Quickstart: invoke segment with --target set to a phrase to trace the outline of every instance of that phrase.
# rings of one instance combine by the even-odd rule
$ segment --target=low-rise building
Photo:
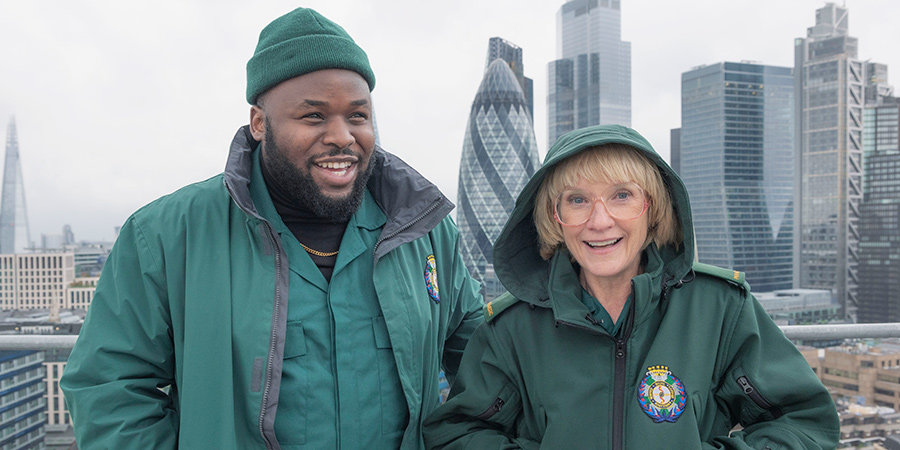
[[[41,430],[43,447],[38,446],[33,448],[60,449],[70,449],[75,441],[71,426],[71,418],[58,382],[63,373],[70,350],[66,349],[51,349],[40,353],[41,376],[35,382],[41,384],[40,390],[42,418],[45,427]],[[78,335],[87,311],[77,308],[59,311],[56,322],[49,322],[51,315],[49,310],[24,310],[0,311],[0,334],[31,335]],[[0,384],[0,392],[4,392],[5,384]],[[0,443],[0,449],[20,447],[5,447]],[[2,377],[3,369],[0,369],[0,380]]]
[[[796,325],[828,322],[841,318],[841,308],[833,294],[828,290],[800,289],[787,289],[767,292],[754,292],[754,295],[772,319],[780,325]]]
[[[900,433],[900,414],[891,408],[877,407],[869,407],[852,404],[840,412],[841,436],[838,448],[850,448],[854,449],[875,448],[877,444],[883,444],[885,437],[895,434]]]
[[[45,384],[46,393],[45,395],[47,408],[46,411],[47,425],[62,426],[61,428],[65,429],[67,425],[71,425],[71,420],[69,412],[66,406],[64,397],[59,385],[59,381],[63,373],[70,350],[55,349],[44,352]]]
[[[67,288],[65,294],[65,301],[62,308],[78,308],[87,310],[89,307],[94,295],[99,277],[76,277],[72,283]]]
[[[900,343],[887,342],[861,343],[849,346],[830,347],[824,350],[820,379],[835,397],[844,397],[853,399],[853,403],[869,406],[881,406],[900,410]]]
[[[44,437],[45,414],[45,395],[43,353],[36,351],[0,351],[0,423],[0,449],[23,449],[40,447]]]
[[[65,289],[74,281],[74,253],[70,252],[56,253],[10,254],[0,255],[0,309],[27,309],[58,308],[65,303]]]

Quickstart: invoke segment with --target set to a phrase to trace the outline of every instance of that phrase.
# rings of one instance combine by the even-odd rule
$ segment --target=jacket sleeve
[[[492,326],[485,324],[478,328],[470,341],[462,359],[458,376],[452,386],[449,399],[429,416],[424,424],[424,436],[427,449],[539,449],[540,443],[515,437],[515,426],[522,414],[521,396],[511,378],[500,351],[498,342]]]
[[[461,257],[458,245],[458,232],[455,226],[450,223],[455,237],[452,252],[452,294],[454,298],[454,307],[449,318],[442,357],[442,365],[448,380],[452,383],[457,372],[463,353],[469,340],[476,329],[484,321],[483,308],[483,298],[480,292],[481,288],[480,284],[472,278]]]
[[[716,398],[719,413],[728,429],[731,424],[739,423],[743,429],[719,436],[704,444],[704,448],[731,449],[829,449],[837,447],[840,431],[839,420],[832,398],[805,359],[769,317],[756,299],[748,292],[744,292],[743,306],[735,318],[731,338],[725,345],[724,373],[719,382]]]
[[[143,234],[132,217],[123,227],[105,266],[85,320],[60,382],[72,419],[77,443],[80,449],[171,449],[177,447],[178,415],[174,405],[174,359],[171,321],[168,309],[165,279],[159,253],[152,254]]]

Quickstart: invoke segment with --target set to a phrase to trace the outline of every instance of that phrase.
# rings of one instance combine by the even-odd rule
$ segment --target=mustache
[[[355,156],[359,157],[361,155],[348,147],[341,149],[332,149],[328,151],[327,156],[333,156],[344,155]]]

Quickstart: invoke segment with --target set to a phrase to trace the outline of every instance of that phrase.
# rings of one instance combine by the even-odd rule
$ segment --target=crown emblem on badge
[[[678,378],[674,376],[666,365],[657,365],[649,366],[644,378],[641,382],[638,391],[638,401],[645,413],[656,423],[667,422],[674,423],[685,409],[687,396],[684,386]]]
[[[645,374],[649,376],[655,381],[658,382],[663,382],[669,377],[670,373],[667,366],[663,366],[654,366],[648,367],[648,372]]]

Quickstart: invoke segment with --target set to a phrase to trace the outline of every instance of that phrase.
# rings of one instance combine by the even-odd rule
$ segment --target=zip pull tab
[[[739,376],[736,381],[743,391],[757,406],[769,412],[775,419],[783,415],[783,411],[778,407],[772,404],[767,400],[758,392],[746,376]]]
[[[624,359],[625,355],[625,341],[622,339],[617,339],[616,342],[616,346],[615,357],[618,359]]]
[[[741,387],[745,394],[749,396],[753,396],[755,392],[754,388],[749,381],[745,376],[741,376],[736,380]]]
[[[476,415],[476,419],[482,420],[486,420],[501,411],[505,403],[503,399],[497,397],[494,402],[482,413],[477,416]]]

